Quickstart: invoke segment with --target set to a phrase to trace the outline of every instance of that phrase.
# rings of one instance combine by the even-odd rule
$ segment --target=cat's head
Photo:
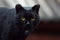
[[[27,10],[23,8],[20,4],[17,4],[15,8],[16,8],[16,22],[18,27],[20,28],[24,28],[25,30],[32,31],[35,27],[36,29],[36,27],[39,23],[40,19],[39,21],[40,18],[39,17],[39,11],[40,5],[39,4],[35,5],[32,7],[30,8],[32,9]]]

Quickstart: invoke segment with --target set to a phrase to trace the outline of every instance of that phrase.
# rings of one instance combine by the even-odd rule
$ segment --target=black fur
[[[19,4],[17,4],[15,8],[16,9],[10,9],[4,8],[0,8],[1,12],[0,10],[0,28],[1,26],[0,35],[1,35],[0,38],[2,40],[25,40],[28,35],[33,31],[34,31],[34,30],[37,26],[38,25],[40,20],[39,15],[38,11],[39,12],[40,5],[38,4],[27,10],[28,9],[24,8]],[[24,17],[27,19],[24,21],[22,21],[21,18]],[[33,20],[32,22],[31,18],[35,18],[34,22]],[[26,32],[27,29],[28,32]],[[27,8],[28,8],[28,7],[27,6]],[[28,22],[29,22],[29,23],[28,24]]]

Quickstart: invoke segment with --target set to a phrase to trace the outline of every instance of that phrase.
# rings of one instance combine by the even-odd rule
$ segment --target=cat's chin
[[[25,34],[28,34],[29,31],[27,30],[26,29]]]
[[[27,32],[28,32],[28,30],[24,31]]]

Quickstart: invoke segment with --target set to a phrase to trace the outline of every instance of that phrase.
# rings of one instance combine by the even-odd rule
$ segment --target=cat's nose
[[[30,24],[30,22],[28,20],[26,24]]]

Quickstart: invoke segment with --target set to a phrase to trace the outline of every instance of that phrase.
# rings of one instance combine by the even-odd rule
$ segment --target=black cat
[[[33,31],[34,31],[35,28],[37,27],[40,21],[39,14],[38,12],[39,12],[40,5],[38,4],[29,9],[23,8],[20,4],[18,4],[16,6],[15,9],[8,9],[6,13],[4,10],[3,12],[5,12],[5,16],[2,16],[4,20],[5,19],[5,20],[2,21],[4,26],[2,26],[4,29],[3,30],[5,30],[5,31],[4,31],[3,32],[1,31],[1,39],[3,39],[3,40],[25,40],[27,36]],[[8,25],[8,23],[11,24],[10,26]],[[8,28],[9,30],[9,31],[5,29]],[[4,23],[6,23],[6,25],[4,25]],[[1,11],[0,13],[2,13]],[[9,16],[8,16],[9,13]],[[9,26],[9,28],[8,27]],[[7,31],[5,32],[5,31]],[[10,18],[9,17],[10,17]],[[10,20],[10,21],[9,20]],[[7,22],[8,21],[8,22]],[[8,26],[7,26],[8,25]],[[7,26],[7,27],[6,26]],[[6,27],[6,28],[5,27]],[[7,33],[6,32],[7,32]],[[6,35],[5,35],[6,34]],[[5,35],[5,36],[4,35]]]

